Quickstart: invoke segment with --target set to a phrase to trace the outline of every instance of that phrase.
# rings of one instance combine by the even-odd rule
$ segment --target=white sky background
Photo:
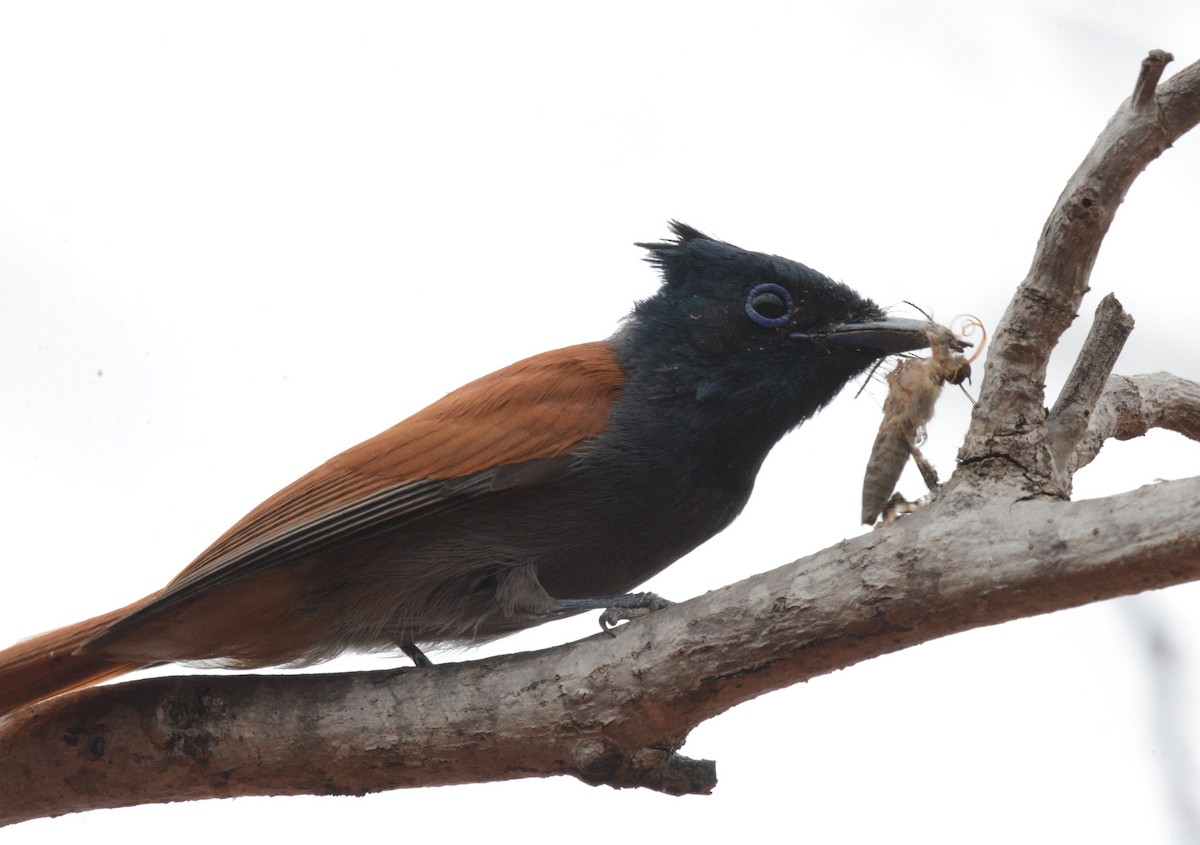
[[[540,350],[603,337],[658,281],[632,242],[660,238],[672,216],[739,245],[799,259],[890,306],[910,299],[943,320],[971,311],[993,328],[1028,263],[1050,205],[1132,83],[1149,48],[1173,50],[1178,68],[1200,57],[1200,5],[1192,1],[1057,2],[777,4],[543,4],[6,4],[0,8],[0,505],[3,521],[0,645],[127,603],[162,585],[232,522],[281,485],[473,377]],[[720,784],[713,796],[680,798],[586,786],[566,778],[339,798],[251,799],[99,812],[6,829],[5,844],[115,837],[213,843],[265,835],[305,843],[371,830],[408,841],[597,841],[602,837],[835,842],[1188,842],[1172,815],[1164,778],[1183,745],[1162,737],[1146,647],[1132,619],[1153,610],[1186,669],[1176,706],[1193,753],[1200,754],[1200,588],[1192,586],[969,633],[875,660],[754,701],[696,729],[683,753],[717,759]],[[1198,380],[1200,134],[1193,134],[1153,164],[1132,189],[1102,250],[1081,315],[1052,362],[1050,398],[1063,380],[1101,294],[1114,291],[1138,321],[1117,371],[1167,370]],[[857,535],[858,490],[884,392],[877,386],[853,401],[852,390],[772,453],[748,510],[732,528],[652,581],[650,589],[682,600]],[[1200,447],[1164,433],[1109,447],[1076,481],[1082,497],[1200,473]],[[926,452],[947,473],[967,421],[968,400],[953,391],[942,400]],[[486,653],[547,645],[594,633],[591,614],[507,639]],[[378,657],[344,665],[389,666]],[[901,489],[921,491],[914,472]]]

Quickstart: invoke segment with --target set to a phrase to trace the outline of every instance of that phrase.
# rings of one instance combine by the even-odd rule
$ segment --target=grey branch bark
[[[229,795],[319,793],[345,795],[398,787],[569,774],[591,783],[648,787],[670,792],[707,792],[714,784],[713,764],[686,760],[674,753],[692,727],[750,698],[866,659],[967,629],[1200,578],[1200,478],[1149,486],[1118,497],[1072,503],[1049,500],[1014,501],[1015,489],[940,498],[935,505],[874,532],[630,623],[614,637],[600,636],[540,652],[405,671],[326,675],[201,676],[157,678],[89,690],[13,714],[5,725],[0,767],[5,821],[102,806]]]
[[[1171,427],[1194,438],[1200,433],[1200,386],[1164,375],[1108,378],[1129,321],[1115,301],[1103,308],[1079,366],[1050,416],[1043,408],[1047,356],[1079,309],[1096,253],[1121,199],[1140,170],[1200,120],[1200,62],[1158,86],[1168,55],[1155,51],[1144,64],[1133,95],[1118,111],[1060,197],[1045,227],[1032,266],[995,333],[977,405],[957,470],[933,504],[884,528],[628,624],[613,638],[602,636],[540,652],[405,671],[315,675],[189,676],[136,681],[63,696],[0,719],[0,824],[100,807],[233,795],[361,793],[401,787],[570,774],[589,783],[646,787],[674,794],[708,792],[715,783],[715,766],[676,754],[691,728],[748,699],[866,659],[971,628],[1200,578],[1200,478],[1153,485],[1107,499],[1067,502],[1071,472],[1091,460],[1108,437],[1136,436],[1150,426]]]
[[[1124,310],[1112,293],[1102,299],[1096,311],[1092,327],[1062,390],[1047,420],[1047,439],[1055,473],[1055,485],[1065,491],[1070,492],[1072,473],[1069,461],[1089,424],[1089,419],[1123,347],[1134,326],[1133,318]]]
[[[1048,359],[1061,336],[1077,315],[1099,247],[1130,186],[1146,166],[1200,121],[1200,61],[1192,64],[1158,87],[1154,87],[1171,55],[1156,50],[1143,62],[1134,93],[1118,109],[1060,195],[1044,227],[1029,272],[1016,291],[991,340],[980,396],[958,461],[967,464],[990,463],[989,472],[1024,477],[1028,495],[1068,495],[1061,474],[1055,472],[1050,440],[1046,437],[1044,381]]]
[[[1071,473],[1093,461],[1107,439],[1128,440],[1143,435],[1152,428],[1161,428],[1175,431],[1193,440],[1200,440],[1200,384],[1164,372],[1131,376],[1114,375],[1109,378],[1100,399],[1092,413],[1086,430],[1076,447],[1070,466]]]

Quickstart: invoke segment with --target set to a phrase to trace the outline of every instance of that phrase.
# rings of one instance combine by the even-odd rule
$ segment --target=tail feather
[[[85,642],[143,603],[144,599],[131,605],[91,619],[26,639],[0,652],[0,716],[39,701],[97,683],[146,666],[140,663],[114,662],[102,652],[78,651]]]

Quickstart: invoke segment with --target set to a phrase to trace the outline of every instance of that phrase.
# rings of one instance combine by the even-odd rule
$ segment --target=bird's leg
[[[549,595],[539,581],[533,566],[519,566],[507,569],[499,579],[496,597],[505,615],[527,615],[551,618],[585,610],[598,609],[605,610],[599,619],[602,630],[611,634],[611,628],[621,621],[633,619],[668,606],[671,602],[652,593],[634,593],[615,596],[571,599],[556,599]]]
[[[428,667],[434,665],[430,659],[423,653],[415,643],[404,641],[397,643],[402,652],[410,658],[416,667]]]
[[[642,592],[606,597],[556,600],[549,613],[575,612],[579,610],[596,609],[604,609],[599,621],[601,629],[613,637],[612,629],[621,620],[632,620],[669,606],[672,602],[650,592]]]

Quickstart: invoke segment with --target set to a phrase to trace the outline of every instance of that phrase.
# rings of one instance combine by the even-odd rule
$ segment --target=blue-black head
[[[662,270],[663,284],[655,295],[638,303],[613,342],[643,400],[666,406],[686,407],[705,423],[773,442],[829,402],[847,382],[886,355],[928,347],[925,322],[888,317],[879,306],[847,287],[800,263],[777,256],[748,251],[710,237],[683,223],[671,222],[674,239],[640,245],[649,251],[648,260]]]

